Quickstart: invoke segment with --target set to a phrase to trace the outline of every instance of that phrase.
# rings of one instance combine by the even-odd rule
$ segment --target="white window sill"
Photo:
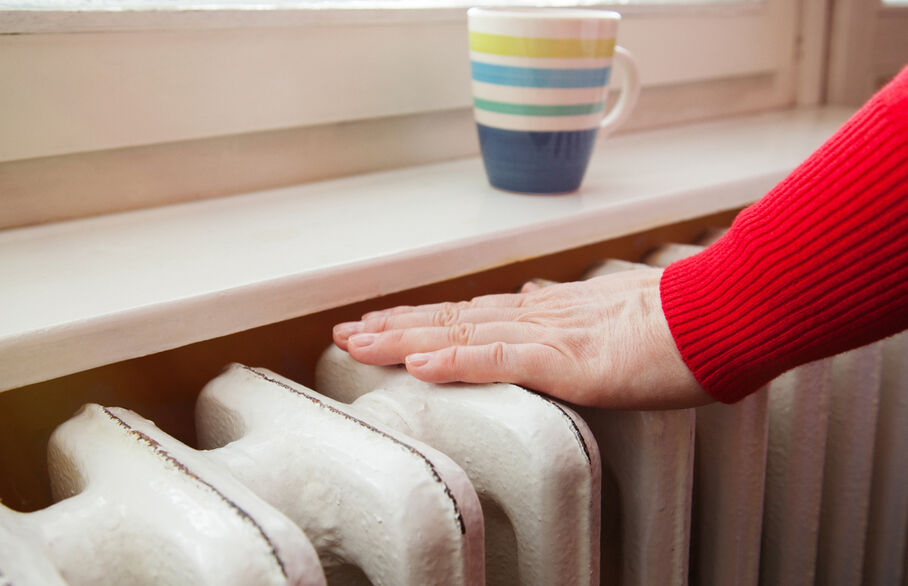
[[[200,341],[513,262],[610,239],[662,225],[743,206],[759,198],[829,136],[852,112],[846,108],[795,110],[621,136],[600,143],[581,192],[563,196],[533,196],[502,193],[487,186],[480,159],[470,159],[174,206],[0,232],[0,368],[0,391]]]

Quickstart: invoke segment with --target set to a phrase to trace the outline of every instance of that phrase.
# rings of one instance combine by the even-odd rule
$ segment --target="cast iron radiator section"
[[[199,450],[182,444],[131,410],[88,404],[53,433],[48,459],[55,505],[28,514],[0,507],[0,585],[107,584],[304,584],[417,586],[499,584],[551,585],[758,584],[900,584],[904,578],[908,493],[908,335],[902,335],[793,370],[736,405],[712,405],[696,409],[643,412],[575,409],[514,385],[433,385],[414,380],[402,368],[362,366],[334,347],[324,351],[312,390],[268,370],[233,364],[204,388],[195,405]],[[609,260],[593,268],[587,277],[669,263],[699,251],[700,245],[665,245],[637,263]]]

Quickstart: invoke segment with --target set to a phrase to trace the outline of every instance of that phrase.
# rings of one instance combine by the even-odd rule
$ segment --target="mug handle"
[[[616,103],[609,113],[602,120],[600,133],[606,135],[613,133],[627,121],[639,97],[640,89],[638,69],[635,61],[631,53],[622,47],[616,45],[614,56],[613,65],[620,64],[619,68],[622,74],[622,85],[619,97]]]

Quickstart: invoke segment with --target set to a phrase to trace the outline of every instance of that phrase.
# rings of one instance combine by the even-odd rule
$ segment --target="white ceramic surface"
[[[350,565],[358,567],[374,584],[391,586],[478,585],[483,583],[483,522],[479,501],[464,472],[445,455],[382,424],[365,410],[345,405],[268,371],[234,364],[206,386],[197,400],[196,419],[200,445],[209,449],[204,456],[223,465],[259,495],[300,524],[317,549],[330,579]]]
[[[298,527],[223,470],[158,429],[154,424],[127,410],[89,404],[55,430],[50,440],[48,461],[54,505],[31,513],[11,513],[2,515],[43,544],[51,560],[68,583],[75,585],[167,584],[176,585],[325,585],[324,576],[313,548]]]
[[[340,400],[440,449],[464,468],[479,493],[489,525],[486,533],[489,584],[598,584],[600,469],[598,448],[587,426],[570,408],[511,384],[467,385],[463,384],[435,385],[416,380],[401,368],[368,366],[357,362],[333,345],[322,356],[317,367],[316,386],[322,393]]]
[[[627,121],[640,94],[639,76],[636,63],[628,50],[615,45],[621,14],[611,11],[553,8],[531,10],[474,7],[468,10],[468,22],[475,120],[479,124],[496,128],[519,131],[573,131],[600,128],[603,134],[611,134]],[[560,82],[532,76],[515,83],[514,79],[540,68],[568,73],[608,67],[608,72],[594,81],[588,76],[581,82],[560,78]],[[573,115],[518,114],[526,105],[579,105],[585,105],[595,110]],[[621,94],[609,111],[605,110],[610,78],[616,63],[620,63]],[[534,39],[559,39],[562,43],[558,52],[547,45],[539,46]],[[495,102],[491,106],[482,102]]]

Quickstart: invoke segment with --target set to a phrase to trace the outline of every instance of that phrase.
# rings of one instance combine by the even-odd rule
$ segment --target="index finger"
[[[493,294],[475,297],[469,301],[435,303],[415,306],[400,306],[366,313],[362,316],[363,320],[415,312],[436,312],[452,306],[457,309],[462,310],[477,308],[518,308],[523,305],[526,295],[521,293],[514,294]]]

